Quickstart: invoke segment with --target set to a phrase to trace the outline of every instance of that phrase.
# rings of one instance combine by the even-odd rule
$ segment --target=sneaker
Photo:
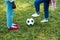
[[[34,13],[33,15],[32,13],[32,17],[38,17],[40,15],[38,13]]]
[[[18,26],[18,24],[13,24],[15,23],[11,24],[14,26]]]
[[[46,19],[44,19],[40,22],[48,22],[48,20]]]
[[[9,30],[15,30],[19,29],[19,28],[18,24],[12,24],[12,27],[10,28],[7,29]]]

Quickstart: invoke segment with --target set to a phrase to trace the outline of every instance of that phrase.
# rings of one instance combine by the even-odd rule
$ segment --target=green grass
[[[57,0],[57,6],[55,11],[52,11],[51,9],[51,5],[50,7],[50,11],[49,22],[47,23],[42,23],[38,22],[41,21],[44,17],[43,13],[44,15],[43,10],[43,4],[41,4],[41,16],[37,18],[32,18],[35,20],[35,24],[32,26],[27,26],[25,21],[26,21],[27,18],[31,18],[31,16],[34,12],[34,5],[33,1],[35,0],[19,0],[21,1],[17,0],[16,1],[17,8],[15,9],[14,20],[13,22],[16,23],[20,24],[19,25],[19,30],[13,31],[8,31],[7,29],[6,16],[6,11],[5,4],[3,0],[0,0],[0,40],[60,40],[60,0]]]

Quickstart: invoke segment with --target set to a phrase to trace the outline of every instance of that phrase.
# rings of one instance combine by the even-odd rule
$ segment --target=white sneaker
[[[44,19],[40,22],[48,22],[48,20],[46,19]]]
[[[32,13],[32,17],[38,17],[40,15],[38,13],[34,13],[33,15]]]

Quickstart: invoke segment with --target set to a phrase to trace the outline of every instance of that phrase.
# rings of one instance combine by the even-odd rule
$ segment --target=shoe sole
[[[9,28],[11,29],[7,29],[10,30],[18,30],[20,28]]]
[[[42,23],[47,23],[48,21],[47,22],[43,22],[39,21]]]

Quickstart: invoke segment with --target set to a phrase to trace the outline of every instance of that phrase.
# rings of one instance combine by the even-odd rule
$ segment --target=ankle
[[[34,12],[37,13],[39,16],[39,12]]]
[[[47,20],[48,20],[48,18],[44,18]]]

